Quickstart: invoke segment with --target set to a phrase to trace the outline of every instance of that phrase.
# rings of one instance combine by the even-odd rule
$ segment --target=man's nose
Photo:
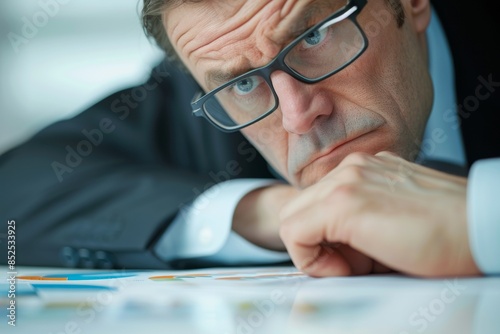
[[[321,116],[328,115],[332,112],[332,107],[331,100],[318,85],[312,85],[303,83],[295,79],[287,73],[280,71],[276,71],[271,76],[274,88],[279,98],[280,107],[282,114],[282,120],[283,126],[287,132],[298,134],[304,134],[310,131],[314,124],[316,119]]]

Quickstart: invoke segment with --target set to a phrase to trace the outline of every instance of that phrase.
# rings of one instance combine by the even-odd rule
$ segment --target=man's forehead
[[[248,18],[245,11],[270,6],[274,7],[273,22],[277,21],[269,31],[261,32],[261,34],[272,34],[272,38],[266,38],[283,47],[306,30],[320,21],[346,5],[349,0],[251,0],[251,5],[245,0],[232,0],[230,5],[226,0],[173,0],[177,6],[183,7],[176,20],[179,20],[181,15],[191,12],[195,13],[201,9],[207,10],[207,15],[211,15],[210,20],[210,30],[223,25],[226,20],[238,20],[240,16],[243,25]],[[247,62],[240,62],[234,59],[221,66],[206,71],[204,80],[208,87],[212,89],[252,69]],[[263,15],[258,18],[262,21],[269,20],[269,16]],[[233,17],[224,15],[225,10],[228,14],[235,13]],[[207,34],[217,33],[208,31]],[[266,21],[261,23],[266,26]]]
[[[202,11],[204,19],[209,19],[212,24],[208,29],[213,30],[215,26],[220,26],[224,21],[241,20],[248,20],[248,16],[246,12],[250,13],[256,10],[263,8],[273,7],[278,12],[279,24],[275,29],[276,39],[287,39],[298,36],[301,33],[321,19],[344,7],[348,4],[349,0],[165,0],[167,15],[174,13],[167,21],[173,18],[177,21],[185,21],[190,14],[200,14]],[[260,20],[268,20],[268,16],[260,16]],[[175,11],[174,8],[182,7],[182,11]]]
[[[214,0],[166,0],[166,9],[168,10],[180,6],[187,7],[194,11],[201,7],[211,6],[215,10],[220,11],[232,7],[238,7],[242,6],[248,1],[252,1],[252,3],[269,3],[274,2],[277,6],[281,8],[281,15],[286,23],[290,24],[288,31],[291,35],[297,35],[304,31],[307,27],[307,23],[322,14],[330,14],[337,9],[341,9],[347,4],[349,0],[228,0]],[[303,3],[303,7],[299,5]]]

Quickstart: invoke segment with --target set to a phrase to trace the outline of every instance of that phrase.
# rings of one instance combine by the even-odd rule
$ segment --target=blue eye
[[[251,76],[253,77],[248,77],[241,80],[234,84],[234,88],[235,92],[239,95],[246,95],[252,92],[259,84],[261,79],[260,78],[256,76]]]
[[[304,38],[302,43],[304,48],[310,48],[315,46],[319,44],[324,40],[326,35],[327,29],[323,29],[321,30],[316,30],[310,33],[306,36]]]

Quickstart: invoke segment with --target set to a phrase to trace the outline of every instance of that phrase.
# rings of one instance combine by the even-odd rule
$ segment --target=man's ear
[[[407,15],[411,16],[411,20],[413,23],[415,30],[419,33],[425,32],[425,31],[429,24],[431,16],[431,9],[430,0],[403,0],[406,4]]]

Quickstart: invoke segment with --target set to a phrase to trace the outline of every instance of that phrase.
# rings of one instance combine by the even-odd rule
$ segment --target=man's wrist
[[[280,184],[256,189],[245,195],[238,204],[234,213],[233,220],[233,230],[241,236],[256,245],[268,249],[280,251],[285,251],[286,249],[279,235],[279,214],[281,207],[297,194],[298,190],[288,185]]]

